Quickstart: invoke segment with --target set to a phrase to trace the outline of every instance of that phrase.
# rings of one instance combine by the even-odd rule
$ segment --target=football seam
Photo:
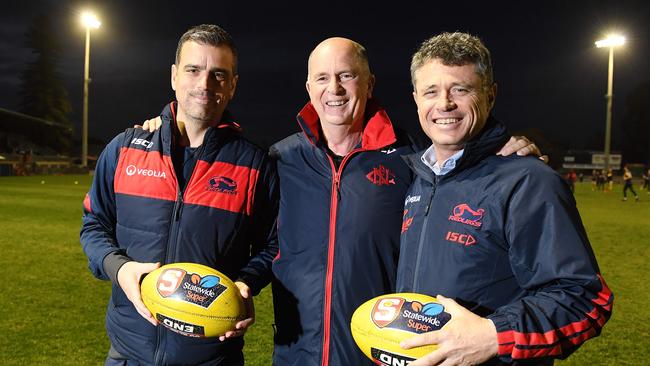
[[[363,329],[357,325],[353,325],[353,331],[359,332],[362,336],[379,340],[384,341],[388,341],[396,345],[397,345],[402,341],[390,335],[385,333],[381,333],[381,328],[376,330],[378,332],[372,332],[368,330]],[[403,331],[401,332],[412,333],[399,329],[392,329],[394,330]]]
[[[409,349],[402,349],[400,345],[402,339],[398,339],[386,333],[378,332],[374,332],[362,329],[358,326],[353,325],[351,328],[355,341],[362,352],[369,352],[373,348],[396,353],[403,356],[418,358],[437,349],[439,345],[432,345],[432,344],[420,346]],[[356,341],[359,336],[365,338],[365,341]],[[415,335],[414,333],[397,329],[391,329],[393,330],[397,330]],[[367,347],[367,351],[363,349]],[[353,334],[357,333],[357,336]]]
[[[143,301],[145,297],[150,301],[163,308],[174,311],[193,316],[197,316],[205,318],[221,320],[227,320],[231,321],[236,320],[241,320],[245,318],[231,317],[219,316],[208,315],[192,312],[181,310],[175,309],[170,306],[163,303],[154,298],[152,298],[149,296],[143,296]]]

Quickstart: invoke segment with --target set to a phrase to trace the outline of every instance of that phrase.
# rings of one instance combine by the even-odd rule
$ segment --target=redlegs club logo
[[[237,182],[230,178],[223,176],[215,176],[209,179],[208,184],[207,190],[214,192],[217,192],[229,194],[237,194]]]
[[[485,210],[482,208],[475,210],[471,208],[467,203],[463,203],[454,207],[452,213],[449,217],[449,221],[453,221],[458,222],[469,225],[475,227],[480,227],[483,225],[480,221],[482,218]]]
[[[395,185],[395,174],[387,168],[382,165],[378,167],[373,168],[366,176],[368,180],[374,184],[379,186],[388,185]]]

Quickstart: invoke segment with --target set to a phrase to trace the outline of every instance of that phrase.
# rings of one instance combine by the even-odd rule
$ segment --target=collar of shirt
[[[436,159],[435,154],[435,149],[433,145],[432,145],[422,154],[421,158],[422,162],[430,168],[434,173],[436,175],[442,176],[452,171],[455,167],[457,162],[462,156],[464,152],[464,149],[459,151],[444,161],[440,164]]]

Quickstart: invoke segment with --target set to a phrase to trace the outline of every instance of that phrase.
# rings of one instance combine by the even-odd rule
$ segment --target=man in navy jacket
[[[528,364],[552,364],[555,357],[565,358],[588,339],[598,335],[611,314],[613,297],[601,275],[570,190],[560,176],[536,159],[493,154],[507,138],[505,128],[490,115],[496,95],[489,52],[478,38],[464,33],[443,33],[424,42],[412,58],[411,71],[415,100],[422,129],[432,140],[431,148],[410,157],[408,162],[416,176],[406,199],[396,291],[435,295],[453,317],[441,330],[421,334],[403,342],[402,346],[407,348],[429,344],[439,344],[437,350],[409,364],[413,366],[446,364],[455,365],[517,363],[524,360]]]
[[[113,139],[100,156],[91,188],[85,200],[81,240],[91,270],[96,277],[113,281],[112,292],[106,316],[106,327],[111,346],[105,365],[243,365],[243,338],[237,337],[253,320],[251,296],[269,282],[270,263],[277,253],[274,231],[277,212],[277,178],[265,152],[242,138],[239,127],[226,109],[235,92],[237,81],[237,52],[230,35],[218,26],[202,25],[191,29],[180,38],[171,78],[177,101],[169,104],[161,113],[162,127],[155,132],[139,129],[128,129]],[[160,319],[154,319],[141,300],[139,284],[142,276],[164,263],[195,262],[215,268],[234,280],[249,307],[249,318],[236,324],[239,330],[227,333],[221,339],[183,336],[156,325]]]
[[[297,117],[302,131],[271,146],[270,155],[277,162],[281,193],[281,207],[278,220],[278,230],[280,251],[273,265],[274,276],[273,293],[276,328],[273,364],[309,366],[324,365],[362,365],[371,363],[357,348],[350,333],[349,324],[352,313],[364,301],[394,289],[403,200],[412,175],[400,156],[417,151],[408,135],[395,127],[380,104],[372,98],[374,77],[370,72],[365,49],[357,43],[343,38],[331,38],[321,43],[310,55],[306,85],[310,98]]]

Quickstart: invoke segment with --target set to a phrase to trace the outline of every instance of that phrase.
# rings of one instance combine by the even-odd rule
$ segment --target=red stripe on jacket
[[[557,356],[562,355],[562,349],[560,345],[557,345],[550,348],[532,349],[525,349],[515,348],[512,354],[512,359],[524,359],[544,357]]]
[[[540,357],[560,355],[562,351],[559,334],[563,335],[562,344],[569,346],[575,346],[580,344],[596,335],[596,330],[592,325],[590,319],[594,320],[599,329],[604,325],[608,318],[606,312],[611,311],[612,306],[611,291],[606,284],[602,276],[598,275],[601,285],[601,290],[592,301],[595,305],[593,309],[586,314],[588,318],[572,323],[560,328],[543,333],[527,333],[511,330],[498,333],[498,355],[506,355],[512,353],[512,358],[516,359]],[[532,349],[518,347],[526,347],[531,346],[539,347]]]
[[[186,190],[184,199],[185,203],[213,207],[237,213],[251,215],[253,210],[253,202],[255,194],[255,183],[258,177],[259,171],[253,168],[222,162],[209,163],[204,161],[198,161]]]
[[[126,147],[122,147],[120,151],[120,155],[115,174],[114,187],[115,193],[127,194],[136,196],[152,198],[164,200],[175,201],[177,194],[177,183],[171,159],[160,152],[154,151],[150,152]]]
[[[92,213],[91,201],[88,193],[87,193],[83,201],[83,206],[87,212]]]

